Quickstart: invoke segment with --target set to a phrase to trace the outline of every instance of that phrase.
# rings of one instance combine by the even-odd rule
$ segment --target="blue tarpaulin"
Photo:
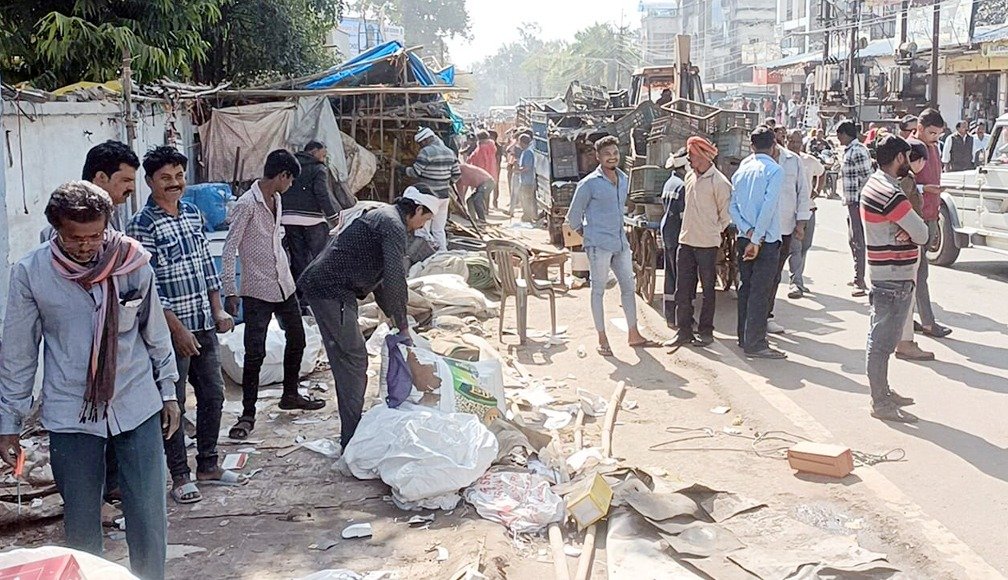
[[[359,84],[365,74],[377,63],[381,62],[402,51],[404,47],[399,41],[391,41],[371,49],[331,69],[328,75],[307,85],[307,89],[321,89],[339,85],[352,86]],[[412,53],[407,54],[410,75],[420,86],[433,86],[441,84],[454,85],[454,70],[452,66],[451,82],[446,82],[444,78],[432,72],[419,57]]]

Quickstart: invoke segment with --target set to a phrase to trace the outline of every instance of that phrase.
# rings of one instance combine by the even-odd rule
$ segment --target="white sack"
[[[269,323],[266,341],[266,354],[260,374],[260,385],[283,383],[283,355],[286,344],[285,334],[274,317]],[[218,335],[218,339],[221,347],[221,368],[235,382],[241,384],[244,359],[244,324],[238,324],[232,332]],[[303,377],[313,372],[324,351],[320,332],[316,326],[305,321],[306,348],[302,359],[299,376]]]
[[[453,315],[460,316],[473,315],[484,318],[495,314],[498,305],[494,302],[488,300],[483,293],[469,286],[463,277],[453,274],[440,274],[415,278],[408,281],[409,288],[416,291],[430,301],[433,307],[434,316]]]
[[[471,484],[486,472],[497,456],[497,439],[474,415],[458,413],[449,414],[430,408],[403,403],[398,409],[390,409],[383,404],[377,405],[364,414],[340,461],[358,479],[380,479],[392,488],[394,497],[403,502],[410,503],[454,493]]]

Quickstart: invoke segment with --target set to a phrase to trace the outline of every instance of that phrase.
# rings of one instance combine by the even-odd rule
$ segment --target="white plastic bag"
[[[340,461],[358,479],[380,479],[392,488],[394,498],[403,503],[424,505],[422,500],[431,499],[441,502],[446,494],[455,493],[474,482],[490,467],[497,454],[497,439],[474,415],[459,413],[444,413],[438,410],[406,403],[392,410],[383,404],[374,407],[364,414]]]
[[[266,355],[260,373],[260,385],[276,384],[283,382],[283,355],[286,344],[285,336],[276,319],[272,318],[268,326],[265,351]],[[221,348],[220,357],[222,370],[235,382],[241,384],[244,359],[244,324],[238,324],[232,332],[217,335]],[[304,326],[306,341],[306,346],[302,360],[299,375],[303,377],[313,372],[323,352],[323,346],[320,332],[316,326],[305,321]]]
[[[532,533],[540,531],[551,523],[562,521],[564,517],[565,501],[551,490],[549,481],[539,475],[531,473],[498,471],[485,474],[464,492],[464,499],[474,506],[482,518],[501,523],[514,533]]]

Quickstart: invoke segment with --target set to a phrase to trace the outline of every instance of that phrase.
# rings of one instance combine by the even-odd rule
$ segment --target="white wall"
[[[39,233],[46,223],[44,209],[50,194],[59,185],[67,181],[81,178],[81,170],[86,153],[93,146],[109,139],[126,140],[121,104],[113,102],[50,102],[39,104],[21,102],[20,106],[33,120],[20,113],[13,103],[3,102],[2,128],[6,135],[2,159],[6,185],[6,210],[10,247],[6,262],[11,265],[37,244]],[[137,115],[138,122],[135,149],[139,157],[152,146],[164,144],[167,119],[160,104],[143,103],[138,106]],[[192,128],[187,117],[174,122],[180,134],[179,148],[192,158]],[[138,177],[138,192],[141,204],[145,201],[148,193],[140,170]],[[7,287],[2,290],[5,299]],[[190,175],[194,168],[190,163]]]
[[[962,94],[962,76],[958,74],[939,74],[938,85],[938,101],[939,109],[949,128],[954,130],[955,123],[961,120],[963,99]]]

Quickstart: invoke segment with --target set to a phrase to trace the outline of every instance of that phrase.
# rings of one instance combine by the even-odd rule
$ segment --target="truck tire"
[[[950,216],[950,211],[944,201],[940,207],[939,218],[938,223],[940,235],[940,243],[939,247],[936,251],[926,253],[930,263],[940,266],[950,266],[957,260],[960,250],[956,242],[956,237]]]

